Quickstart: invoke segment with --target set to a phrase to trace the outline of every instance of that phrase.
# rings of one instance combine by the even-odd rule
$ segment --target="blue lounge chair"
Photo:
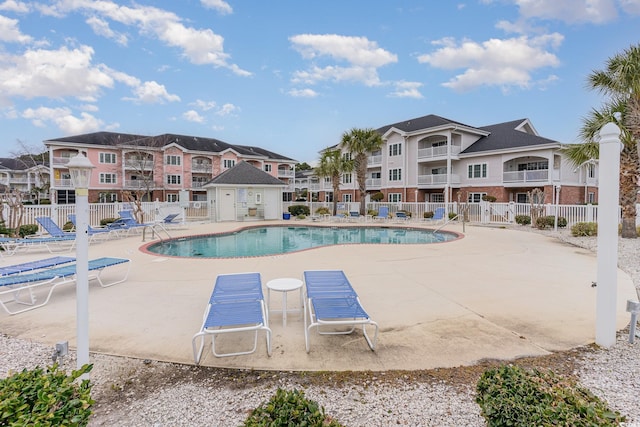
[[[402,211],[399,211],[395,213],[395,221],[398,222],[405,222],[409,220],[410,218],[406,213]]]
[[[90,243],[94,238],[103,238],[107,239],[108,238],[117,237],[119,233],[118,229],[105,227],[103,228],[97,227],[93,227],[88,224],[88,234]],[[68,218],[73,224],[75,229],[77,227],[76,218],[76,214],[69,214]]]
[[[71,237],[75,238],[75,233],[71,232],[67,232],[63,230],[49,217],[35,217],[36,221],[41,225],[50,236],[58,238],[61,237]]]
[[[309,335],[313,327],[322,335],[351,334],[357,326],[361,326],[364,337],[371,350],[375,350],[378,332],[378,324],[371,319],[362,306],[358,296],[343,271],[339,270],[313,270],[304,272],[304,276],[306,296],[306,302],[304,306],[305,339],[306,351],[310,351]],[[373,338],[370,337],[367,331],[367,326],[375,328]],[[351,327],[347,330],[336,330],[335,327]],[[332,329],[326,332],[326,328]],[[324,327],[324,331],[319,330]]]
[[[389,212],[389,208],[385,206],[381,206],[378,211],[378,213],[374,218],[374,220],[379,220],[385,222],[388,220]]]
[[[443,207],[439,207],[434,211],[434,215],[432,218],[428,218],[427,221],[433,223],[438,224],[436,223],[444,222],[445,220],[446,209]]]
[[[0,238],[0,245],[5,255],[12,255],[19,251],[37,250],[46,249],[49,253],[61,252],[67,250],[71,250],[75,244],[75,235],[70,236],[56,237],[38,237],[16,238]]]
[[[46,269],[24,274],[18,274],[0,277],[0,304],[5,311],[11,315],[34,309],[46,305],[56,287],[65,284],[76,282],[76,264],[69,264],[59,267]],[[104,257],[89,261],[88,267],[90,280],[97,280],[101,287],[108,287],[126,281],[130,268],[129,259]],[[123,276],[113,281],[107,282],[103,281],[102,274],[105,269],[119,265],[127,267]],[[44,286],[49,286],[49,290],[41,303],[36,303],[35,291]],[[14,303],[28,306],[19,310],[11,310],[6,303]],[[20,298],[23,293],[28,293],[28,300]],[[12,296],[9,300],[1,299],[6,295]]]
[[[17,274],[26,273],[53,267],[56,267],[66,263],[75,262],[75,258],[63,256],[54,257],[8,266],[0,267],[0,276],[7,276]]]
[[[152,227],[155,223],[138,223],[133,215],[132,211],[128,210],[124,210],[119,212],[120,217],[113,222],[108,225],[109,228],[115,230],[123,230],[129,232],[137,230],[142,230],[146,227]]]
[[[348,221],[351,222],[358,222],[364,219],[364,217],[360,215],[361,214],[357,211],[350,211],[349,214]]]
[[[199,364],[202,357],[206,336],[211,336],[212,353],[217,357],[232,356],[250,354],[257,350],[258,331],[262,330],[266,331],[267,355],[271,356],[271,331],[268,326],[268,314],[264,300],[262,289],[261,277],[259,273],[238,273],[218,275],[208,304],[205,310],[201,329],[192,337],[192,344],[195,364]],[[216,337],[220,334],[240,332],[254,332],[253,346],[250,350],[221,353],[216,350]],[[197,345],[198,338],[201,342]]]

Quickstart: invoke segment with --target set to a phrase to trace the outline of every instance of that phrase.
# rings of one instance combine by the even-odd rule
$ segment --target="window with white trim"
[[[343,160],[348,162],[352,160],[352,153],[350,152],[345,152],[343,153],[342,154]]]
[[[371,174],[371,178],[374,179],[381,179],[381,172],[372,172]]]
[[[431,170],[431,174],[434,175],[446,175],[447,173],[447,168],[446,166],[444,167],[432,168]]]
[[[223,159],[223,166],[226,170],[235,166],[235,160],[233,159]]]
[[[402,179],[402,169],[398,168],[394,169],[390,169],[389,172],[389,181],[401,181]]]
[[[431,194],[430,195],[430,201],[436,203],[442,203],[445,201],[444,198],[444,194],[440,193],[433,193]]]
[[[398,143],[394,144],[390,144],[389,147],[389,156],[398,156],[402,155],[402,144]]]
[[[352,201],[352,194],[343,194],[342,197],[342,202],[347,203],[353,202]]]
[[[181,175],[167,175],[167,178],[166,183],[169,185],[180,185],[181,183]]]
[[[115,164],[116,162],[116,153],[112,153],[100,152],[99,155],[99,163],[104,164]]]
[[[398,203],[402,202],[402,194],[400,193],[389,193],[388,196],[388,201],[391,203]]]
[[[477,178],[486,178],[487,176],[487,165],[486,163],[483,163],[479,164],[469,164],[468,167],[468,178],[472,179]]]
[[[587,203],[592,204],[594,204],[596,202],[595,199],[595,192],[588,192],[588,198]]]
[[[469,193],[468,198],[468,203],[479,203],[482,201],[482,197],[488,194],[484,192],[476,192],[474,193]]]
[[[165,163],[168,165],[180,166],[181,164],[181,156],[173,155],[167,155],[165,158]]]
[[[324,177],[324,183],[327,184],[331,184],[332,182],[332,181],[331,177]]]
[[[264,171],[269,173],[272,172],[272,165],[270,164],[265,164],[264,167]]]
[[[587,177],[592,179],[595,178],[596,178],[596,169],[594,164],[587,164],[586,171],[587,169]]]
[[[117,195],[116,193],[104,192],[99,192],[98,197],[99,203],[112,203],[117,202]]]
[[[343,174],[342,177],[342,183],[344,184],[348,184],[353,182],[352,174]]]
[[[325,201],[328,202],[333,202],[333,192],[331,191],[325,193]]]
[[[113,173],[100,173],[99,176],[99,182],[102,184],[116,184],[117,182],[117,175]]]
[[[536,161],[523,163],[519,163],[517,166],[518,171],[533,170],[548,170],[548,162],[549,161],[546,160],[542,161]]]
[[[166,201],[169,202],[178,202],[178,194],[174,194],[168,193],[170,194],[166,194]]]

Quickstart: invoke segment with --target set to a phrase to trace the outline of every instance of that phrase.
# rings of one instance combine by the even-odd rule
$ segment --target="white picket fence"
[[[388,206],[390,214],[400,211],[410,212],[412,218],[422,219],[425,212],[433,212],[440,207],[444,207],[447,212],[462,213],[467,209],[466,218],[469,222],[485,224],[514,224],[516,216],[521,215],[531,216],[531,205],[527,203],[500,203],[492,202],[470,203],[460,203],[454,202],[446,205],[442,203],[367,203],[367,210],[378,211],[381,206]],[[598,205],[565,205],[545,204],[544,209],[544,216],[555,216],[557,211],[558,217],[566,218],[568,227],[579,222],[596,222]],[[321,202],[286,202],[285,211],[292,205],[305,205],[309,207],[312,214],[320,207],[325,207],[332,211],[333,203]],[[359,211],[360,205],[354,202],[346,203],[338,202],[338,212]],[[640,226],[640,216],[636,216],[636,224]],[[636,207],[640,215],[640,203]]]

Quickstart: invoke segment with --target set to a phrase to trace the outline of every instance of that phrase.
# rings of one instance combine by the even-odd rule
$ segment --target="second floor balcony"
[[[448,154],[449,145],[443,145],[441,146],[432,147],[424,148],[419,148],[417,156],[419,160],[428,160],[433,158],[437,158],[446,157]],[[461,151],[461,147],[458,145],[451,145],[451,156],[457,156]]]
[[[193,163],[192,166],[192,172],[211,173],[212,171],[212,164],[210,163]]]
[[[377,189],[381,188],[382,184],[382,179],[380,178],[370,178],[366,179],[365,184],[367,189]]]
[[[530,182],[535,183],[544,182],[549,180],[549,170],[540,169],[538,170],[533,170],[515,171],[503,172],[503,183],[526,183]]]
[[[418,187],[442,187],[448,184],[460,184],[461,180],[459,175],[455,174],[451,174],[448,183],[447,180],[447,174],[432,174],[428,175],[418,175]]]
[[[154,169],[154,163],[152,158],[127,158],[124,162],[125,169],[141,171],[150,171]]]
[[[279,178],[280,177],[292,178],[294,177],[294,173],[293,169],[285,169],[279,168],[277,172]]]
[[[372,155],[367,158],[367,166],[369,167],[380,166],[382,163],[382,155]]]

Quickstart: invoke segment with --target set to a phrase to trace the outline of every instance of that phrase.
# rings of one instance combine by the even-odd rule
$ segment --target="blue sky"
[[[319,150],[339,142],[342,134],[352,128],[374,128],[432,113],[476,127],[528,117],[541,135],[565,143],[576,142],[583,116],[603,102],[601,95],[586,89],[586,77],[591,71],[604,68],[607,59],[640,41],[640,0],[522,0],[426,1],[336,0],[314,1],[139,0],[135,2],[100,0],[21,1],[0,0],[0,123],[2,131],[1,156],[42,149],[44,140],[91,132],[104,131],[151,135],[173,133],[216,138],[230,143],[260,146],[301,161],[316,162]]]

